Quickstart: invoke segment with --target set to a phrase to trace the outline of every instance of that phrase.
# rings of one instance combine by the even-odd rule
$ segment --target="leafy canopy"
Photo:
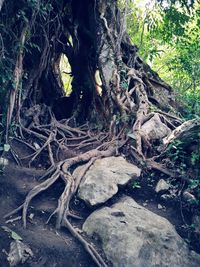
[[[200,31],[200,5],[198,1],[171,0],[145,1],[141,1],[132,1],[128,2],[129,10],[127,13],[127,21],[128,31],[132,42],[138,46],[140,55],[159,75],[175,89],[179,98],[184,103],[187,108],[184,115],[188,118],[192,118],[196,116],[200,115],[200,49],[199,41]],[[127,4],[127,1],[120,1],[120,6],[123,11],[123,5]]]

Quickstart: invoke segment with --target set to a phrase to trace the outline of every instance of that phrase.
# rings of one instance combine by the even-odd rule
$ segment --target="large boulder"
[[[83,226],[83,230],[91,237],[98,237],[102,243],[103,248],[108,260],[110,260],[114,267],[195,267],[200,266],[200,255],[188,249],[187,245],[182,238],[178,235],[173,226],[169,221],[164,218],[159,216],[139,205],[132,199],[127,197],[111,207],[106,207],[94,212],[88,217]]]
[[[122,186],[127,184],[131,180],[140,176],[141,170],[136,166],[132,164],[127,162],[124,158],[120,156],[121,157],[110,157],[96,160],[94,164],[90,168],[85,175],[82,182],[79,187],[78,196],[87,203],[92,206],[106,202],[109,199],[118,192],[118,186]],[[73,175],[77,175],[81,170],[82,167],[78,167],[75,171]]]

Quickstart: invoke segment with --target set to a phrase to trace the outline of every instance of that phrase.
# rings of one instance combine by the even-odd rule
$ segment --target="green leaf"
[[[16,232],[12,231],[11,232],[11,236],[14,240],[18,240],[22,241],[22,237],[17,234]]]
[[[15,231],[11,230],[9,227],[5,226],[1,226],[1,227],[4,231],[9,233],[14,240],[20,240],[21,242],[22,238],[22,237],[18,235]]]
[[[141,186],[139,182],[137,181],[135,181],[132,186],[133,189],[137,189],[141,188]]]

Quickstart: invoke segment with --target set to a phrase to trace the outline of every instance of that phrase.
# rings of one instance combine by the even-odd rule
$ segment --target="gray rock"
[[[0,158],[0,167],[3,166],[7,166],[9,162],[7,158],[1,157]]]
[[[163,206],[160,204],[158,204],[158,209],[163,209]]]
[[[92,206],[106,202],[109,199],[118,192],[118,186],[120,185],[122,186],[127,184],[131,180],[140,176],[141,170],[136,166],[127,162],[123,157],[110,157],[97,160],[95,162],[86,173],[84,178],[79,187],[78,196],[87,203]],[[75,176],[80,172],[82,167],[79,167],[74,173]]]
[[[22,264],[26,262],[27,261],[29,257],[33,257],[33,253],[31,249],[25,244],[22,241],[18,240],[14,240],[10,245],[10,250],[7,259],[11,266],[13,267],[18,265],[19,266],[18,264],[22,263]]]
[[[161,139],[165,137],[171,133],[171,131],[166,125],[162,123],[158,114],[155,114],[152,118],[142,125],[141,130],[142,135],[143,135],[149,140],[154,140]]]
[[[108,260],[110,260],[114,267],[195,267],[200,266],[200,255],[189,250],[186,243],[183,240],[176,232],[172,224],[170,224],[168,220],[155,214],[136,203],[133,199],[127,197],[111,207],[106,207],[92,213],[87,219],[83,226],[83,229],[89,237],[95,236],[99,237]]]
[[[159,192],[168,190],[170,187],[170,186],[164,179],[160,179],[157,184],[155,189],[156,193],[160,193]]]
[[[193,194],[186,190],[183,192],[183,199],[188,202],[196,201],[197,200]]]
[[[169,194],[163,194],[159,197],[164,201],[166,201],[166,202],[175,198],[173,195]]]

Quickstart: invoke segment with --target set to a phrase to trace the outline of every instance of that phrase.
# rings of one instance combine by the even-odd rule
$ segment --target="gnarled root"
[[[58,229],[63,226],[67,228],[73,236],[79,240],[86,250],[91,256],[98,266],[104,267],[107,266],[104,262],[103,258],[100,256],[93,246],[86,241],[75,229],[69,221],[67,217],[72,217],[79,218],[70,212],[69,207],[70,201],[75,193],[79,185],[84,174],[97,158],[106,157],[115,154],[116,148],[115,146],[111,146],[111,147],[103,151],[96,149],[87,152],[70,159],[65,160],[58,163],[57,166],[49,170],[48,169],[48,174],[51,174],[49,178],[33,188],[28,194],[23,204],[5,216],[6,218],[22,210],[22,218],[25,229],[27,225],[27,213],[28,207],[32,199],[40,193],[46,190],[60,178],[65,182],[65,188],[62,194],[59,199],[57,208],[50,217],[48,222],[53,215],[57,214],[57,219],[56,226]],[[81,163],[83,162],[87,162],[84,169],[82,171],[76,178],[70,173],[69,169],[75,164]]]

